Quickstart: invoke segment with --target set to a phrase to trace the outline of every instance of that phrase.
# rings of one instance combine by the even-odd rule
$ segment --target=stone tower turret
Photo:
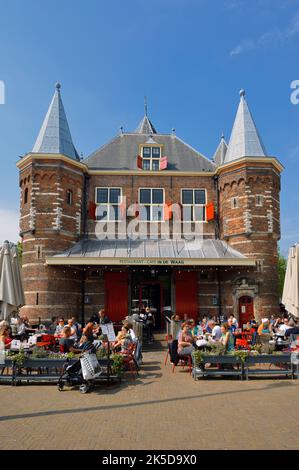
[[[268,316],[278,311],[279,300],[278,285],[278,248],[277,244],[280,237],[280,205],[279,201],[281,165],[276,158],[269,157],[262,142],[245,98],[245,93],[242,89],[240,93],[240,102],[228,147],[223,163],[218,169],[220,236],[234,248],[247,256],[256,260],[256,269],[250,273],[241,271],[232,292],[236,297],[234,301],[235,309],[234,314],[238,313],[238,301],[240,296],[252,296],[254,301],[254,314],[257,319]],[[243,290],[239,288],[240,284],[244,286]]]
[[[81,280],[69,269],[59,270],[45,265],[45,256],[50,256],[68,248],[79,239],[82,229],[82,210],[84,183],[84,165],[80,163],[79,157],[72,140],[60,92],[60,85],[57,84],[53,98],[32,151],[21,159],[17,165],[19,169],[20,201],[20,232],[23,242],[23,259],[22,272],[26,303],[21,312],[36,321],[39,317],[43,320],[48,319],[55,315],[69,316],[73,313],[74,306],[80,307],[80,288],[78,284]]]

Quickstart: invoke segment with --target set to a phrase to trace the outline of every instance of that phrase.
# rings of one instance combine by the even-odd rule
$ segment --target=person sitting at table
[[[17,318],[17,333],[16,338],[22,341],[26,338],[26,327],[22,317],[18,317],[20,318]]]
[[[283,318],[283,322],[279,327],[277,331],[279,333],[285,336],[287,330],[291,328],[291,326],[289,324],[289,320],[287,316]]]
[[[212,322],[214,321],[210,319],[207,319],[205,327],[205,332],[210,334],[212,333],[212,329],[213,327],[211,323]]]
[[[232,335],[234,335],[236,331],[236,326],[231,318],[229,318],[227,322],[228,328],[228,329]]]
[[[101,324],[107,324],[112,322],[106,313],[104,309],[100,309],[98,315],[98,322],[101,326]]]
[[[1,322],[2,324],[0,327],[0,341],[6,350],[10,348],[10,344],[12,340],[9,333],[10,331],[9,324],[6,322]]]
[[[77,337],[79,340],[82,334],[82,327],[81,325],[77,320],[75,316],[72,316],[73,325],[76,331]]]
[[[207,322],[207,318],[208,317],[204,316],[203,317],[201,320],[201,325],[203,332],[206,332]]]
[[[179,314],[175,314],[171,316],[171,320],[177,322],[181,322],[181,318]]]
[[[199,330],[198,326],[195,324],[195,320],[193,319],[191,319],[188,321],[189,325],[190,331],[193,337],[196,338],[197,338]]]
[[[289,324],[290,328],[287,329],[285,333],[285,338],[289,338],[292,335],[299,335],[299,326],[298,321],[291,319],[290,321],[289,319]]]
[[[259,327],[258,328],[257,332],[260,337],[263,336],[268,336],[272,334],[272,326],[271,326],[268,318],[263,318]]]
[[[113,345],[113,349],[117,351],[120,350],[120,352],[124,354],[128,353],[129,349],[129,346],[133,343],[132,338],[130,334],[130,329],[128,326],[124,325],[123,326],[121,330],[118,334],[115,342]]]
[[[51,318],[51,322],[49,326],[49,331],[53,334],[55,334],[56,329],[58,325],[58,317],[54,316]]]
[[[215,343],[216,343],[220,340],[221,336],[221,329],[219,325],[216,325],[216,324],[215,320],[210,320],[209,324],[211,329],[211,331],[210,342]]]
[[[223,323],[220,328],[221,330],[221,337],[219,340],[220,343],[225,347],[225,351],[228,352],[234,350],[234,339],[233,335],[229,329],[228,323]]]
[[[26,328],[30,329],[31,327],[30,322],[28,316],[24,315],[21,317],[23,322],[25,326],[25,328]]]
[[[58,324],[55,331],[54,335],[60,337],[62,336],[62,334],[65,324],[64,318],[62,317],[60,317],[58,321]]]
[[[194,350],[193,341],[194,343],[193,338],[191,333],[189,324],[186,322],[182,325],[182,329],[178,337],[178,355],[180,356],[191,355],[191,354]]]
[[[124,326],[128,328],[128,331],[130,335],[133,342],[136,342],[137,340],[137,338],[135,332],[134,332],[132,324],[127,320],[124,320],[123,325]]]
[[[59,342],[61,352],[67,353],[71,352],[76,354],[78,353],[82,353],[82,350],[78,348],[74,347],[75,341],[71,338],[72,328],[69,326],[65,326],[62,331],[62,337]]]
[[[70,318],[69,320],[68,318],[68,323],[67,323],[68,325],[71,329],[71,334],[70,338],[74,340],[75,341],[77,341],[78,338],[76,330],[74,326],[74,323],[72,318]]]
[[[95,338],[94,328],[94,324],[91,322],[89,322],[83,329],[81,338],[79,342],[79,348],[83,350],[89,349],[91,348]]]
[[[229,319],[227,320],[231,320],[234,325],[237,330],[239,326],[238,323],[237,319],[236,319],[234,314],[232,312],[229,316]]]

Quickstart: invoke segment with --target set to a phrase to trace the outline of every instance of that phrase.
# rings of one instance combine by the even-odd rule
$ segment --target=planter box
[[[195,380],[200,377],[215,376],[238,376],[242,381],[243,375],[243,364],[240,358],[235,356],[227,355],[218,355],[220,356],[212,355],[203,356],[202,367],[196,366],[193,359],[192,375]],[[205,364],[209,364],[225,366],[225,365],[234,366],[238,366],[235,368],[226,369],[224,368],[205,368]]]
[[[275,376],[280,375],[289,376],[294,379],[294,367],[291,363],[291,357],[290,353],[286,354],[274,355],[265,354],[261,354],[254,356],[250,356],[246,358],[245,365],[245,372],[246,378],[248,381],[250,375],[273,375]],[[269,369],[253,368],[251,366],[259,365],[261,364],[269,364]],[[271,368],[271,365],[280,365],[281,363],[287,366],[283,369]]]
[[[63,365],[68,361],[68,365],[74,364],[79,359],[75,358],[66,361],[66,359],[27,358],[21,366],[15,364],[13,369],[12,386],[24,382],[28,383],[33,382],[48,382],[57,384],[60,377]],[[106,373],[104,373],[98,378],[95,380],[100,381],[115,380],[116,376],[108,373],[109,361],[106,359],[99,359],[99,362],[102,367],[106,368]]]
[[[0,383],[6,383],[11,384],[13,379],[13,362],[8,358],[5,359],[5,364],[1,364],[0,367]]]

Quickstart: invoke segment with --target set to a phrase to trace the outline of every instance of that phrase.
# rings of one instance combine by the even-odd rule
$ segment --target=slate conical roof
[[[144,134],[157,134],[157,132],[155,128],[150,120],[147,115],[146,113],[135,131],[135,133]]]
[[[221,140],[212,159],[214,163],[218,166],[222,165],[224,163],[225,157],[227,150],[228,147],[223,134],[222,133]]]
[[[268,155],[260,137],[247,103],[245,99],[245,90],[240,90],[240,101],[227,150],[225,158],[225,163],[233,161],[246,156],[249,157],[264,157]]]
[[[64,108],[60,92],[61,85],[58,83],[56,86],[55,92],[47,113],[32,151],[34,153],[39,153],[62,154],[76,160],[80,160],[79,156],[74,146]]]

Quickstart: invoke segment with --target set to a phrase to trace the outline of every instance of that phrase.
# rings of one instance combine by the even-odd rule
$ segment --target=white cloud
[[[274,45],[280,44],[295,36],[299,33],[299,10],[291,20],[288,25],[286,29],[282,29],[276,28],[272,30],[265,32],[255,39],[244,39],[236,46],[229,52],[231,57],[255,50],[265,49]]]
[[[6,240],[16,243],[19,238],[19,215],[17,211],[6,209],[0,209],[0,245]]]

